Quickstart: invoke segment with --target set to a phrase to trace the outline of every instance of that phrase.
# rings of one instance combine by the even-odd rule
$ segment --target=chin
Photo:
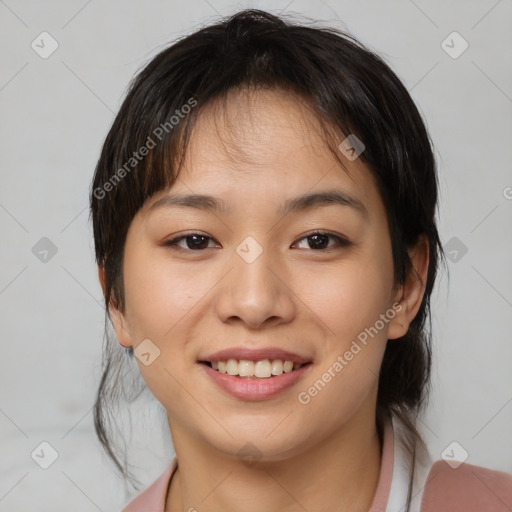
[[[273,423],[273,427],[269,429],[268,422],[255,421],[245,429],[235,425],[225,424],[226,429],[232,434],[233,438],[225,436],[221,439],[213,439],[209,436],[205,440],[215,449],[227,455],[236,457],[242,460],[256,460],[260,462],[277,462],[286,460],[295,456],[307,449],[307,445],[312,444],[312,432],[295,431],[288,425],[282,429],[278,426],[283,418],[279,418]]]

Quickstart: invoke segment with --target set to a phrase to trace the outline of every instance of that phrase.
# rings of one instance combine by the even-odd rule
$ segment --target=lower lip
[[[243,378],[221,373],[205,364],[200,363],[204,368],[206,372],[220,388],[236,398],[243,400],[263,400],[273,398],[281,394],[292,386],[303,377],[305,373],[311,365],[311,362],[291,372],[268,378]]]

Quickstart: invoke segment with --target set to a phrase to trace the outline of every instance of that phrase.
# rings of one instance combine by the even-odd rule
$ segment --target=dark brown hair
[[[119,389],[123,365],[134,357],[132,348],[123,348],[107,334],[110,307],[124,311],[122,264],[124,244],[130,223],[145,201],[157,192],[172,186],[179,170],[195,120],[203,108],[215,100],[226,100],[228,93],[246,88],[278,88],[305,99],[320,120],[333,153],[339,155],[338,144],[349,134],[354,134],[366,146],[361,158],[375,177],[387,211],[394,265],[395,283],[399,286],[413,269],[408,252],[423,234],[429,240],[429,262],[425,293],[419,310],[403,338],[387,344],[380,372],[376,415],[378,427],[382,428],[384,416],[393,414],[406,428],[413,463],[417,442],[424,444],[416,426],[416,419],[426,402],[429,390],[431,361],[430,299],[440,259],[443,255],[435,220],[438,184],[433,146],[421,116],[404,85],[383,60],[349,34],[333,28],[307,26],[258,10],[245,10],[184,37],[156,55],[135,78],[106,138],[95,172],[90,195],[90,205],[97,263],[105,270],[106,333],[102,375],[94,409],[95,428],[102,445],[123,475],[128,478],[126,455],[123,451],[124,464],[120,461],[109,432],[115,422],[112,405],[127,391]],[[140,392],[140,388],[125,397],[128,403]]]

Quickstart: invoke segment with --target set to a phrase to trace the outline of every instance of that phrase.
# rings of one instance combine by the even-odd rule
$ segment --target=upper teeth
[[[221,373],[226,373],[233,376],[239,375],[241,377],[251,377],[255,376],[261,378],[268,378],[274,375],[281,375],[283,372],[288,373],[301,366],[301,364],[295,364],[291,361],[273,360],[272,361],[267,359],[255,362],[248,360],[241,360],[229,359],[226,361],[211,362],[212,368],[219,371]]]

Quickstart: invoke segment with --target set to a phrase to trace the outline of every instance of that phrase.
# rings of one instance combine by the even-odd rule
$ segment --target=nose
[[[285,324],[293,320],[296,313],[296,304],[293,293],[293,285],[290,281],[290,273],[286,269],[284,265],[280,265],[276,256],[271,254],[269,250],[264,249],[255,260],[247,259],[242,252],[236,253],[231,261],[233,265],[217,292],[216,303],[217,315],[224,323],[233,323],[240,322],[253,329],[261,328],[264,324]]]

